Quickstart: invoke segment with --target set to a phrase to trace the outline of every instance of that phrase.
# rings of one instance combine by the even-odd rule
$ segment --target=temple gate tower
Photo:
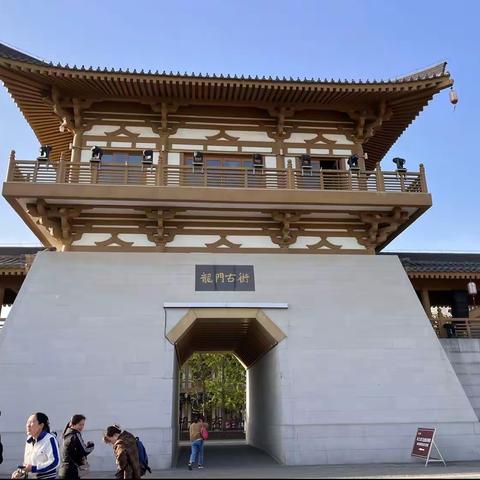
[[[22,457],[25,419],[32,411],[46,411],[58,432],[73,413],[84,413],[97,447],[91,461],[93,470],[112,469],[111,449],[99,445],[102,428],[114,422],[139,435],[145,443],[154,468],[169,468],[177,453],[178,368],[195,351],[233,351],[247,369],[247,443],[264,450],[280,462],[291,465],[410,461],[411,442],[417,427],[437,427],[437,441],[448,461],[479,458],[479,422],[397,257],[375,255],[432,205],[423,166],[401,160],[381,162],[387,151],[436,93],[453,85],[444,63],[395,80],[347,81],[191,75],[53,65],[0,44],[0,78],[38,138],[41,152],[26,159],[11,154],[3,195],[47,249],[37,255],[0,336],[0,410],[6,461],[0,471],[9,471]]]

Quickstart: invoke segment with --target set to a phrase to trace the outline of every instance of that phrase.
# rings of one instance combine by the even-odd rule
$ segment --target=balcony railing
[[[432,325],[440,338],[480,338],[480,318],[466,318],[432,317],[431,319]]]
[[[329,170],[309,170],[294,169],[289,162],[288,168],[264,168],[260,169],[204,166],[200,167],[169,165],[129,165],[85,162],[75,163],[64,161],[54,162],[17,160],[13,157],[10,161],[7,182],[50,184],[112,185],[159,186],[214,187],[252,189],[285,189],[384,192],[428,193],[423,165],[418,172],[381,171],[379,166],[373,171]]]

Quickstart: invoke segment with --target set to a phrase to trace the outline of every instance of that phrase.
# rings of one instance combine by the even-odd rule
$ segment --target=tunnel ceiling
[[[191,309],[167,335],[170,340],[175,346],[180,364],[182,364],[195,352],[232,351],[248,369],[263,355],[285,338],[285,334],[273,323],[263,311],[256,309]]]

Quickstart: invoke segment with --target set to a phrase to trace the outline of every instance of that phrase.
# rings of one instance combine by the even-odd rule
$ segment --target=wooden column
[[[428,290],[424,288],[422,288],[420,292],[421,296],[421,301],[425,311],[428,317],[431,318],[431,307]]]
[[[72,152],[71,159],[72,163],[80,163],[81,159],[82,144],[83,136],[83,129],[76,129],[74,133],[74,135],[72,145]]]

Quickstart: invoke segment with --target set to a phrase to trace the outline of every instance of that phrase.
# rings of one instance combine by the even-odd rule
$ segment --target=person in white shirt
[[[57,474],[57,468],[59,464],[59,452],[58,443],[56,437],[50,433],[50,429],[48,417],[44,413],[38,412],[31,415],[27,420],[26,429],[28,435],[25,448],[24,461],[24,469],[29,473],[35,474],[35,478],[42,479],[55,479]]]

